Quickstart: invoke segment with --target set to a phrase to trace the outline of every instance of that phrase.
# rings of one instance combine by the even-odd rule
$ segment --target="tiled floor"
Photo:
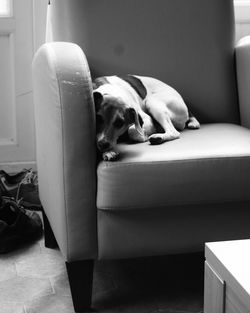
[[[203,258],[201,253],[192,255],[177,256],[131,260],[97,262],[95,268],[93,298],[93,305],[96,312],[105,313],[171,313],[202,312],[203,300]],[[64,262],[59,251],[45,248],[43,238],[41,240],[27,247],[6,255],[0,255],[0,313],[74,313]]]

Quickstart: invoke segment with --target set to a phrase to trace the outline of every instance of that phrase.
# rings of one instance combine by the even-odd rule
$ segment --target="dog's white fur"
[[[140,80],[146,89],[147,93],[146,97],[142,99],[134,88],[127,82],[117,76],[108,76],[104,78],[109,82],[100,86],[94,91],[102,94],[104,98],[110,96],[115,99],[125,107],[132,108],[135,110],[137,116],[140,115],[143,121],[143,125],[141,126],[137,118],[132,125],[128,125],[128,134],[131,139],[138,142],[143,142],[149,140],[151,144],[159,144],[163,142],[173,140],[179,138],[180,132],[186,127],[194,129],[201,127],[199,123],[194,116],[190,116],[188,109],[181,95],[173,88],[159,80],[154,78],[134,75],[132,75]],[[116,144],[113,141],[111,150],[104,152],[104,159],[110,160],[114,160],[117,155],[114,156],[115,147],[112,147]],[[156,133],[156,130],[154,120],[158,122],[163,129],[163,133]],[[99,136],[97,140],[101,140],[104,136]],[[109,157],[111,151],[113,156]]]

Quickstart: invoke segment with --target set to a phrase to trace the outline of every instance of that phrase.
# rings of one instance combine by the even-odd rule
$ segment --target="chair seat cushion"
[[[98,166],[97,208],[104,210],[114,210],[155,209],[170,206],[181,205],[235,202],[250,201],[250,130],[241,126],[233,124],[223,124],[205,124],[198,130],[183,130],[180,139],[158,145],[150,145],[149,143],[123,144],[118,145],[121,154],[119,160],[115,162],[100,162]]]

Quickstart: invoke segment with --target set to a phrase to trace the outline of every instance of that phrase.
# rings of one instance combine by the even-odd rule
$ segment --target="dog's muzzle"
[[[111,146],[109,142],[105,140],[101,140],[97,142],[97,146],[100,151],[103,152],[104,152],[110,149]]]

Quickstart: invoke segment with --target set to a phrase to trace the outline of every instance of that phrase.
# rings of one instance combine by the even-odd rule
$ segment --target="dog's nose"
[[[104,151],[108,149],[109,149],[110,145],[109,142],[102,140],[103,141],[99,141],[97,144],[98,148],[102,151]]]

